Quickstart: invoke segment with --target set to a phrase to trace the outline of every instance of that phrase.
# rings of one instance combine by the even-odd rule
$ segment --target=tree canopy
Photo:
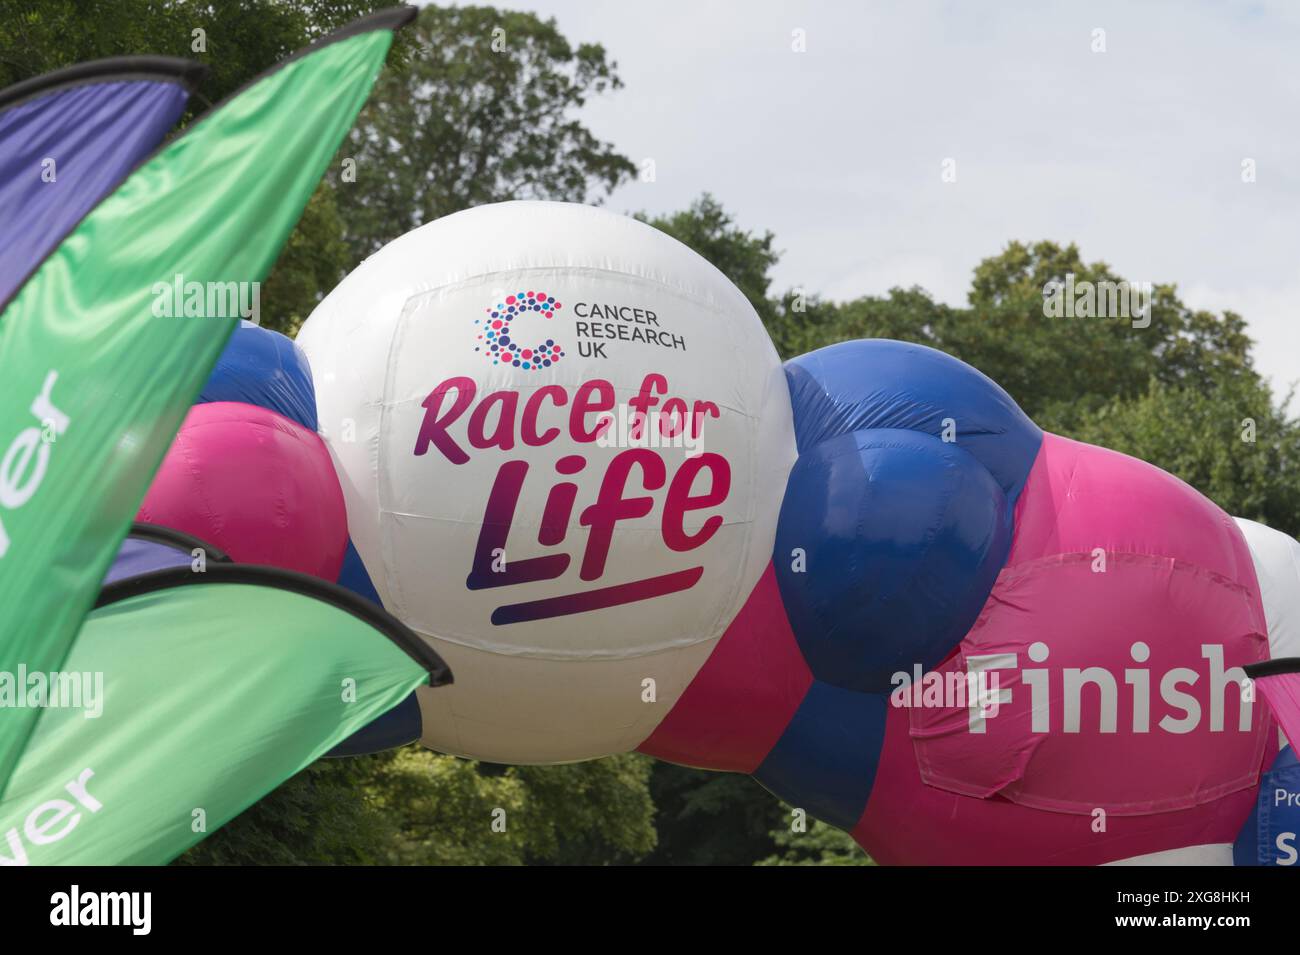
[[[552,20],[487,7],[425,7],[408,33],[416,54],[404,70],[386,70],[343,149],[356,163],[356,179],[341,188],[347,240],[355,261],[416,226],[475,205],[517,199],[592,201],[629,178],[635,170],[630,160],[596,138],[574,115],[588,98],[621,88],[615,67],[599,44],[571,45]]]

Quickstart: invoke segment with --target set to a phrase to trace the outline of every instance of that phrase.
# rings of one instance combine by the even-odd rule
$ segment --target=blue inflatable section
[[[918,431],[870,428],[827,439],[800,454],[790,476],[780,515],[775,547],[778,582],[791,625],[814,677],[860,692],[889,692],[894,672],[911,672],[915,663],[931,669],[959,642],[977,618],[1010,547],[1012,511],[1007,498],[988,471],[963,448]]]
[[[318,418],[311,372],[305,354],[291,339],[243,320],[229,340],[196,402],[242,402],[274,411],[314,432],[318,430]]]
[[[776,533],[774,563],[779,587],[795,636],[815,678],[858,692],[888,693],[893,673],[933,668],[958,644],[978,616],[1009,551],[1013,528],[1014,504],[1027,479],[1043,435],[1001,388],[970,366],[931,348],[886,340],[845,341],[786,363],[799,455],[788,482]]]
[[[1234,845],[1234,863],[1239,866],[1295,866],[1300,863],[1300,765],[1294,747],[1290,746],[1279,753],[1269,771],[1262,776],[1257,802]]]
[[[860,693],[814,681],[780,739],[753,774],[762,785],[794,807],[845,830],[851,830],[864,812],[874,781],[875,773],[883,740],[888,701],[887,695]]]
[[[786,363],[799,456],[791,472],[779,515],[773,558],[780,593],[796,639],[815,680],[788,727],[754,776],[789,803],[848,830],[856,824],[869,799],[883,738],[893,673],[933,668],[952,652],[975,622],[1007,558],[1013,536],[1014,508],[1041,445],[1042,433],[1001,388],[972,367],[933,349],[883,339],[839,343]]]
[[[342,567],[337,582],[341,586],[382,607],[382,602],[353,543],[349,537]]]
[[[825,440],[859,430],[882,428],[912,430],[942,438],[951,421],[956,443],[988,470],[1014,505],[1041,445],[1042,433],[1002,388],[971,366],[951,356],[928,347],[880,338],[839,343],[790,360],[785,366],[792,399],[797,446],[801,455]]]

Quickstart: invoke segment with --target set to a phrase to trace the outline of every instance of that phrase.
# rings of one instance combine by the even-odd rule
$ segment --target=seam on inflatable
[[[406,302],[435,293],[444,293],[466,285],[482,283],[498,275],[532,273],[562,273],[566,280],[580,280],[584,277],[608,276],[620,279],[634,278],[659,287],[678,297],[700,306],[717,315],[727,315],[729,304],[699,291],[698,286],[685,286],[669,281],[662,276],[620,269],[608,266],[578,265],[558,262],[552,265],[506,266],[455,277],[447,277],[410,285]],[[748,299],[738,292],[735,301],[741,303],[761,322]],[[775,356],[775,349],[768,341],[768,346]]]
[[[390,403],[387,393],[395,377],[397,357],[400,351],[398,344],[405,334],[411,297],[402,302],[388,345],[388,352],[385,358],[384,399],[379,402],[378,421],[375,438],[375,467],[373,471],[375,483],[376,527],[380,529],[379,544],[382,578],[395,614],[404,619],[409,616],[399,580],[389,571],[396,563],[391,552],[391,535],[382,534],[387,488],[384,478],[386,449],[383,435],[390,433],[387,428]]]

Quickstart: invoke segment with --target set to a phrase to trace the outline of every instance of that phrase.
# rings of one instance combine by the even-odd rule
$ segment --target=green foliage
[[[322,298],[334,287],[352,264],[352,258],[342,237],[343,227],[337,203],[336,189],[323,181],[315,191],[261,289],[261,325],[293,336]]]
[[[1001,254],[984,260],[976,266],[967,309],[935,303],[925,290],[915,287],[838,303],[786,294],[766,308],[756,305],[782,357],[789,358],[839,341],[869,337],[890,338],[932,346],[969,362],[1001,385],[1039,423],[1063,432],[1109,401],[1140,396],[1152,378],[1166,384],[1205,388],[1233,376],[1254,377],[1243,318],[1229,311],[1220,316],[1190,309],[1178,299],[1173,285],[1153,286],[1150,327],[1135,327],[1132,320],[1113,318],[1049,318],[1044,312],[1044,287],[1073,274],[1076,282],[1124,281],[1105,262],[1085,263],[1075,245],[1010,243]],[[708,256],[711,243],[690,238],[719,215],[702,216],[693,209],[672,218],[670,232]],[[729,260],[744,256],[752,267],[770,267],[776,258],[761,263],[755,255],[753,235],[713,233],[714,246],[722,239]],[[749,281],[749,288],[766,290],[766,275]],[[681,221],[684,215],[696,217],[695,227]],[[771,249],[770,234],[763,248]]]
[[[392,833],[390,823],[375,809],[366,788],[371,771],[365,760],[322,760],[305,769],[178,858],[174,865],[287,865],[374,864],[386,861],[381,850]]]
[[[198,89],[202,99],[192,104],[182,120],[186,123],[205,108],[204,100],[214,103],[232,93],[262,71],[316,39],[368,13],[393,5],[385,0],[173,0],[97,0],[92,5],[82,0],[7,0],[0,21],[0,88],[68,65],[107,57],[148,54],[176,56],[204,63],[210,70]],[[397,57],[404,58],[408,49],[405,39],[394,44]],[[203,30],[201,46],[196,40],[195,30]]]
[[[1136,327],[1132,320],[1120,318],[1048,318],[1044,313],[1044,290],[1049,282],[1063,282],[1072,274],[1076,283],[1125,280],[1103,262],[1085,263],[1075,245],[1012,242],[997,256],[983,260],[975,269],[968,309],[951,309],[934,331],[934,345],[969,362],[999,383],[1040,423],[1064,429],[1104,401],[1135,397],[1144,392],[1151,377],[1169,384],[1203,386],[1226,375],[1250,373],[1249,342],[1241,317],[1229,312],[1220,317],[1191,310],[1178,299],[1173,285],[1153,285],[1149,327]]]
[[[776,800],[749,776],[692,769],[667,763],[655,762],[651,773],[649,790],[656,808],[655,824],[659,837],[658,847],[644,862],[657,865],[745,865],[774,851],[771,830],[780,823],[780,808]]]
[[[641,212],[637,217],[685,244],[709,261],[745,294],[766,325],[770,326],[777,313],[776,306],[768,297],[771,280],[768,273],[780,258],[773,248],[774,236],[770,231],[760,235],[737,228],[732,218],[712,195],[706,193],[686,210],[668,216],[652,218]]]
[[[654,849],[657,839],[653,823],[654,807],[647,786],[654,760],[637,754],[625,754],[594,761],[558,766],[511,767],[506,774],[522,781],[529,796],[520,819],[528,834],[524,861],[536,863],[597,865],[634,862]]]
[[[793,826],[792,807],[782,804],[784,822],[772,831],[772,838],[779,851],[753,864],[764,866],[870,866],[875,864],[846,832],[817,820],[805,819],[806,831],[797,831]]]
[[[481,774],[475,763],[406,748],[384,761],[383,773],[374,775],[366,789],[391,828],[390,837],[376,848],[386,864],[517,864],[524,856],[526,828],[516,823],[527,800],[522,782],[518,778]],[[504,811],[505,831],[492,831],[493,812]]]
[[[522,198],[581,201],[620,184],[635,171],[631,161],[600,141],[572,115],[590,97],[622,86],[601,45],[571,45],[550,19],[486,7],[442,8],[428,5],[408,33],[417,51],[404,72],[386,71],[341,153],[356,160],[357,180],[341,188],[348,243],[358,261],[397,236],[421,224],[475,205]]]
[[[496,767],[433,753],[413,746],[373,757],[318,761],[181,857],[177,864],[361,864],[432,865],[604,864],[634,862],[654,849],[656,838],[648,782],[651,760],[631,754],[580,764],[546,767]]]

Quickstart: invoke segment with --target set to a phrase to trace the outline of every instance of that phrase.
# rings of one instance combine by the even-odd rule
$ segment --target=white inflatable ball
[[[651,733],[695,674],[769,562],[780,502],[795,452],[788,393],[778,356],[750,303],[718,270],[688,248],[646,224],[596,208],[563,203],[513,202],[469,210],[423,226],[389,244],[354,271],[318,307],[297,337],[313,368],[321,425],[345,492],[350,533],[385,606],[432,644],[454,669],[454,686],[421,692],[426,745],[442,752],[511,763],[571,761],[633,749]]]

